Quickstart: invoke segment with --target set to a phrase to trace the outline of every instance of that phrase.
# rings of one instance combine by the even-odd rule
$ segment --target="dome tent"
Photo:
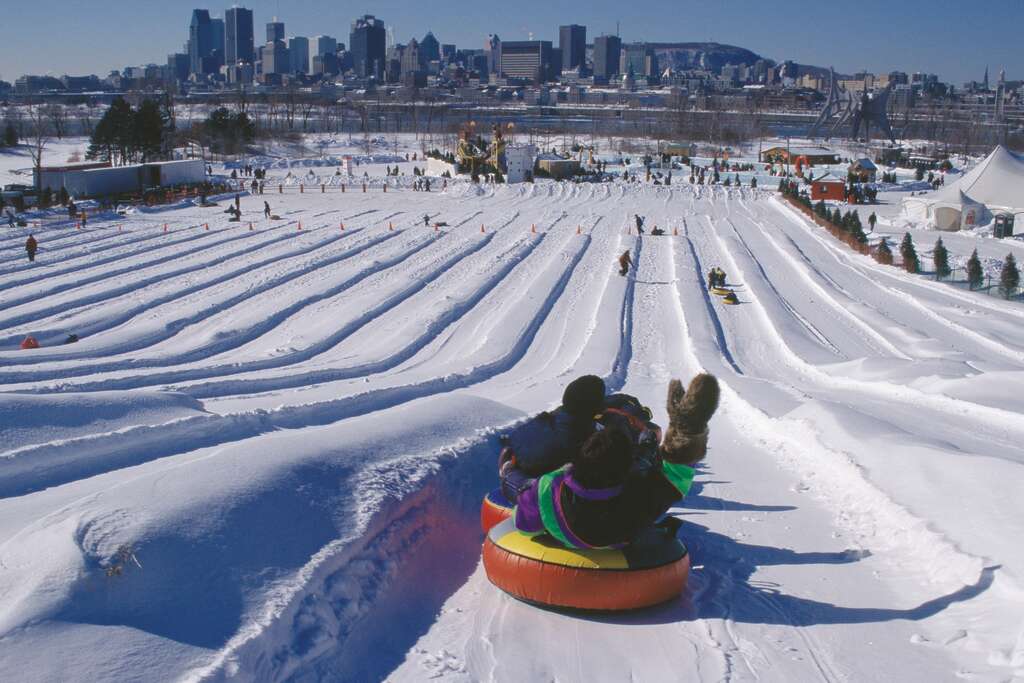
[[[1024,156],[1008,151],[1004,146],[997,146],[987,157],[959,180],[930,195],[907,198],[902,201],[902,213],[909,218],[929,222],[940,230],[951,231],[974,227],[987,223],[994,215],[1003,214],[1015,215],[1024,214]]]

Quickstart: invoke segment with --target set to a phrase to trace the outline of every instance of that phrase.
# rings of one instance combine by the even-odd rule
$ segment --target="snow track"
[[[1009,541],[1024,533],[1018,493],[1024,483],[1024,401],[1004,387],[1024,377],[1024,312],[883,267],[852,253],[763,192],[741,189],[543,183],[495,188],[453,183],[446,193],[273,194],[274,210],[286,220],[249,222],[263,200],[244,198],[242,223],[194,206],[92,224],[81,232],[59,222],[40,231],[39,263],[23,263],[21,234],[0,239],[0,456],[0,678],[21,680],[171,678],[190,680],[774,680],[995,680],[1021,674],[1024,552]],[[688,595],[663,607],[627,615],[566,615],[520,604],[489,585],[479,566],[478,504],[492,480],[497,434],[558,401],[568,380],[588,372],[649,404],[660,424],[668,379],[714,372],[724,385],[708,458],[679,514],[694,563]],[[742,303],[727,307],[705,288],[705,273],[724,267]],[[665,238],[628,235],[634,212],[669,231]],[[614,261],[630,248],[637,269],[619,278]],[[37,351],[16,349],[27,333],[44,343]],[[422,215],[450,225],[424,228]],[[43,647],[54,656],[29,664]]]

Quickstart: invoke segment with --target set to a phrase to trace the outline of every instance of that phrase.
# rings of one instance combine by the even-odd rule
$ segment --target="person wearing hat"
[[[545,533],[569,548],[619,548],[627,545],[689,492],[695,473],[694,467],[706,455],[709,421],[719,405],[718,379],[708,374],[698,374],[685,391],[677,378],[669,383],[666,409],[669,416],[669,427],[663,440],[656,426],[638,419],[627,411],[605,410],[594,430],[571,456],[569,463],[539,477],[529,478],[514,458],[502,460],[499,465],[503,491],[515,504],[513,515],[516,528],[521,532],[532,535]],[[638,461],[637,448],[645,457]]]

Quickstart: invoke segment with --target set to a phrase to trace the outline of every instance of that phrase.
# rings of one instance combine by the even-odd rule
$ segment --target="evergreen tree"
[[[949,276],[951,272],[948,261],[948,253],[940,236],[935,245],[933,251],[933,262],[936,274],[936,278],[939,279]]]
[[[903,259],[903,266],[906,271],[910,273],[917,273],[919,270],[919,262],[915,247],[909,231],[903,239],[900,248],[900,252]]]
[[[840,210],[837,206],[834,210],[831,216],[830,221],[832,224],[840,228],[842,224],[842,215]]]
[[[62,206],[66,206],[70,199],[69,195],[65,187],[61,187],[58,197],[58,201]]]
[[[1015,293],[1020,282],[1020,274],[1014,257],[1011,252],[1006,258],[1001,271],[999,283],[999,291],[1007,300]]]
[[[882,239],[878,246],[876,253],[876,259],[878,263],[885,265],[893,265],[893,254],[885,238]]]
[[[970,289],[976,289],[982,285],[984,276],[981,264],[977,254],[977,250],[975,248],[967,263],[967,278]]]
[[[814,209],[814,213],[821,218],[825,218],[828,214],[828,210],[826,205],[823,200],[819,200],[815,205]]]
[[[4,129],[3,138],[3,145],[9,147],[13,147],[17,145],[19,141],[17,131],[12,122],[8,121]]]
[[[778,192],[783,194],[787,194],[788,187],[785,179],[781,179],[779,183]]]
[[[150,161],[161,156],[164,144],[163,140],[165,125],[159,105],[151,99],[147,99],[142,102],[137,111],[133,112],[132,131],[132,153],[142,162]]]

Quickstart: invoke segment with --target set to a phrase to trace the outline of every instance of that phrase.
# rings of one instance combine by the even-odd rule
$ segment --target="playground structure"
[[[456,172],[467,173],[475,178],[482,172],[497,175],[506,182],[524,182],[532,172],[536,151],[534,145],[512,145],[506,138],[500,126],[496,124],[492,127],[491,141],[487,142],[480,136],[474,137],[475,122],[470,122],[460,133],[456,154]],[[511,132],[513,124],[509,123],[506,128]]]

